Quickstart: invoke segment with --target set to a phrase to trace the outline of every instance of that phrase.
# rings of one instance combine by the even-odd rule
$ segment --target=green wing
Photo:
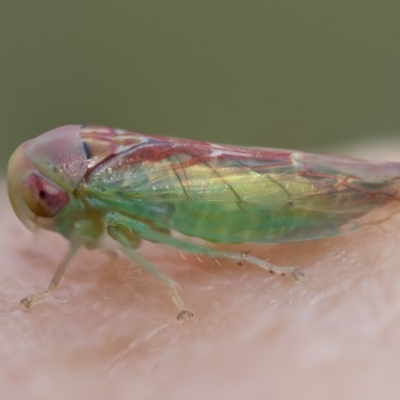
[[[94,208],[105,210],[115,210],[148,223],[157,228],[171,230],[210,241],[228,243],[255,242],[268,243],[306,240],[338,235],[357,226],[356,219],[371,211],[398,201],[400,166],[394,163],[376,164],[339,157],[323,156],[272,149],[238,149],[215,146],[212,152],[207,146],[207,154],[201,157],[197,147],[195,152],[188,145],[185,149],[178,145],[176,149],[169,149],[156,158],[144,160],[129,154],[121,154],[103,163],[91,172],[82,191]]]

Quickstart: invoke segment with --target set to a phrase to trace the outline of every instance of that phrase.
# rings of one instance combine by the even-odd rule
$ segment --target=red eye
[[[56,186],[55,186],[43,177],[35,173],[33,173],[27,177],[23,183],[22,188],[22,196],[29,209],[36,215],[42,217],[52,217],[68,203],[69,199],[69,195],[63,190]]]

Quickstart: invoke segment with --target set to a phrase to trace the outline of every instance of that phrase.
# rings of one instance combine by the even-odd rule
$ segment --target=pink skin
[[[216,261],[185,255],[185,261],[177,250],[146,243],[140,252],[182,285],[181,294],[189,309],[195,313],[195,320],[178,325],[175,319],[176,313],[168,293],[157,281],[140,270],[122,256],[115,257],[99,252],[81,251],[65,274],[59,288],[52,296],[24,311],[18,302],[22,297],[45,288],[68,244],[58,235],[42,231],[34,238],[14,216],[3,190],[0,212],[1,216],[0,311],[1,324],[0,335],[0,387],[5,398],[56,399],[85,398],[107,399],[114,398],[202,399],[207,398],[251,399],[260,398],[335,399],[394,399],[399,392],[400,281],[398,234],[400,229],[400,219],[397,215],[382,224],[341,237],[304,243],[252,246],[253,254],[279,265],[298,265],[307,275],[298,285],[287,279],[269,275],[253,266],[239,266],[227,261]],[[372,153],[384,160],[386,155],[375,146]]]

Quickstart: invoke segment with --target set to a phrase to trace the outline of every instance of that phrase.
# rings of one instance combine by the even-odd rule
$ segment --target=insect
[[[101,238],[107,234],[118,243],[129,258],[167,286],[178,309],[178,319],[188,319],[193,315],[185,307],[179,295],[179,285],[135,251],[143,240],[166,244],[193,254],[252,263],[272,273],[292,276],[296,281],[304,274],[296,268],[275,266],[255,257],[235,251],[222,251],[215,247],[192,243],[188,237],[200,238],[211,243],[274,243],[309,240],[344,234],[366,224],[373,224],[397,211],[400,204],[400,163],[389,162],[378,164],[349,158],[265,148],[242,148],[135,133],[101,126],[71,126],[57,128],[20,145],[11,157],[8,166],[8,192],[14,210],[20,220],[28,227],[34,225],[60,233],[70,242],[70,250],[58,268],[47,290],[27,297],[20,301],[26,308],[55,290],[70,260],[82,246],[92,249],[101,247]],[[373,219],[373,210],[388,209]],[[178,238],[170,233],[175,232],[183,234]]]

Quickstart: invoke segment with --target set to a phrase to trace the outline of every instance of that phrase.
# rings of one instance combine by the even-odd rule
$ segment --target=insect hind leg
[[[276,266],[258,258],[253,256],[249,256],[247,252],[224,251],[220,251],[211,249],[204,246],[204,251],[201,249],[197,249],[194,253],[204,254],[212,258],[223,258],[235,261],[240,265],[246,262],[257,266],[265,270],[270,273],[279,275],[284,276],[291,276],[296,282],[300,280],[304,275],[302,271],[295,267],[280,266]],[[194,251],[186,249],[187,251],[192,252]],[[174,246],[178,247],[175,242]],[[186,244],[188,243],[182,242]]]
[[[302,271],[295,267],[282,267],[276,266],[253,256],[249,256],[246,252],[243,255],[243,260],[258,266],[271,273],[277,274],[283,276],[291,276],[296,282],[300,280],[304,275]]]
[[[292,267],[278,267],[260,259],[249,255],[247,253],[243,253],[231,251],[223,251],[215,250],[206,246],[192,243],[179,239],[173,237],[165,233],[152,230],[152,227],[142,222],[119,214],[115,212],[111,212],[106,214],[106,221],[110,224],[117,224],[131,229],[138,233],[141,238],[154,242],[158,242],[178,248],[193,254],[201,254],[213,258],[223,258],[232,260],[239,263],[246,261],[250,263],[258,266],[269,272],[284,276],[290,276],[296,281],[300,280],[304,275],[298,268]]]

